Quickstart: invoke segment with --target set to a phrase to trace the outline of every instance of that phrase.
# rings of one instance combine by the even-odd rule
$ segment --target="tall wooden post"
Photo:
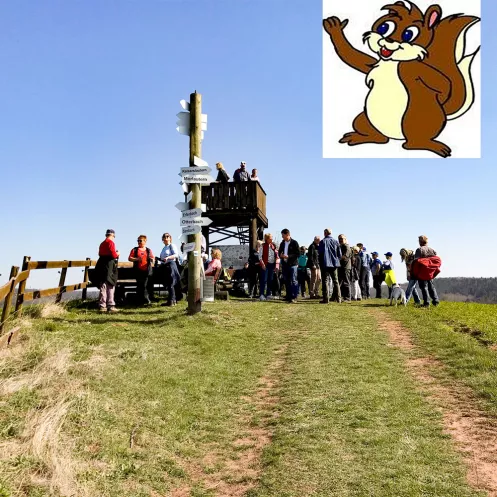
[[[22,314],[22,307],[24,300],[24,295],[27,283],[27,280],[23,280],[19,285],[17,294],[16,307],[15,306],[16,315],[19,316]],[[29,256],[24,256],[22,266],[22,271],[27,270],[31,257]]]
[[[15,285],[12,283],[10,291],[6,297],[5,297],[1,320],[0,323],[0,333],[2,332],[6,322],[9,316],[11,311],[12,301],[13,295],[15,291]],[[14,278],[16,278],[19,272],[19,267],[15,266],[12,266],[9,278],[11,280]]]
[[[249,243],[250,249],[255,249],[256,247],[256,243],[258,239],[258,235],[257,218],[255,217],[250,220],[249,233]]]
[[[195,314],[201,311],[201,265],[202,261],[201,256],[201,233],[189,235],[188,242],[195,242],[195,250],[190,252],[188,256],[188,314]],[[195,92],[190,95],[190,167],[195,167],[194,160],[194,156],[201,158],[201,120],[202,116],[201,105],[201,95]],[[189,185],[192,193],[192,198],[190,202],[190,209],[201,207],[201,187],[199,183],[194,183]]]

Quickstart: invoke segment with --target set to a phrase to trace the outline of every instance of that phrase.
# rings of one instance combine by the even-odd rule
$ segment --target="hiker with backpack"
[[[118,275],[117,264],[119,256],[119,252],[115,246],[115,231],[112,229],[107,229],[105,236],[105,240],[99,245],[99,258],[95,267],[95,273],[97,276],[99,291],[99,312],[116,312],[115,301],[114,297],[115,293],[115,286],[117,282]]]
[[[382,262],[379,258],[379,253],[375,251],[371,253],[372,259],[370,263],[370,267],[373,279],[373,286],[376,291],[376,296],[374,298],[381,299],[381,285],[384,280],[384,273],[382,269]]]
[[[137,240],[138,246],[133,248],[130,252],[128,260],[133,263],[137,285],[137,299],[140,304],[146,305],[150,304],[150,292],[153,298],[153,284],[150,285],[153,272],[154,256],[151,250],[146,246],[147,238],[145,235],[140,235]]]
[[[429,307],[430,305],[428,295],[430,296],[432,305],[437,306],[439,305],[439,299],[432,280],[440,273],[441,260],[437,255],[435,250],[428,246],[428,238],[424,235],[420,235],[418,239],[420,247],[416,250],[411,268],[412,275],[417,279],[422,293],[423,301],[423,307]]]

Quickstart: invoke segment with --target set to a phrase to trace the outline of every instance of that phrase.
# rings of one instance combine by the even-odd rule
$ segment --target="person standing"
[[[283,239],[279,247],[279,255],[282,262],[282,271],[285,283],[286,293],[286,301],[290,303],[296,303],[299,289],[297,280],[298,260],[300,253],[299,245],[297,241],[291,238],[290,230],[284,228],[281,233]]]
[[[372,259],[370,263],[370,267],[373,280],[373,286],[376,291],[376,297],[374,298],[381,299],[381,287],[383,279],[382,272],[382,262],[379,258],[379,253],[375,251],[371,253]]]
[[[229,176],[224,168],[223,163],[219,162],[215,164],[218,171],[217,177],[216,178],[216,182],[224,183],[228,183],[230,178],[229,177]]]
[[[352,250],[348,243],[345,234],[339,234],[338,241],[340,245],[341,254],[340,265],[338,272],[339,282],[342,296],[344,301],[349,302],[351,301],[351,279],[352,261],[351,263],[352,255]]]
[[[170,306],[176,306],[176,299],[175,288],[179,282],[180,276],[178,269],[177,262],[179,256],[179,252],[175,244],[172,243],[172,236],[168,233],[164,233],[162,239],[164,246],[160,254],[160,260],[162,264],[163,278],[168,295],[167,302],[161,305]]]
[[[115,286],[117,282],[118,271],[117,266],[117,261],[119,257],[119,251],[116,250],[114,239],[115,239],[115,231],[112,229],[107,229],[105,236],[105,240],[99,245],[99,258],[95,267],[95,272],[97,276],[99,288],[99,312],[117,312],[115,305]]]
[[[259,252],[263,242],[257,239],[255,248],[250,250],[248,261],[249,265],[249,298],[257,298],[257,286],[260,280],[261,264],[261,257]]]
[[[359,256],[361,260],[361,269],[359,277],[360,286],[363,299],[370,299],[370,258],[366,251],[366,246],[365,248],[361,242],[356,245],[360,248]]]
[[[250,181],[250,176],[248,172],[246,170],[246,161],[241,161],[239,169],[236,170],[233,176],[233,180],[235,183],[239,183],[243,182]]]
[[[261,267],[260,278],[260,300],[272,299],[273,276],[276,269],[280,262],[277,249],[273,241],[272,233],[266,233],[264,236],[264,242],[260,249],[260,263]]]
[[[251,181],[259,181],[258,172],[258,170],[256,169],[252,169],[252,172],[250,178]]]
[[[153,286],[150,285],[151,277],[153,273],[154,256],[151,250],[146,246],[147,238],[145,235],[140,235],[137,240],[138,246],[133,248],[130,252],[128,259],[133,265],[137,282],[137,297],[139,303],[147,305],[151,303],[149,293],[153,293]]]
[[[386,258],[385,262],[383,262],[382,266],[382,270],[385,276],[385,282],[388,287],[388,297],[390,300],[393,286],[397,284],[394,269],[394,265],[392,259],[393,254],[390,251],[384,254]]]
[[[435,307],[439,305],[439,299],[432,279],[439,273],[439,269],[441,262],[435,250],[428,246],[428,238],[424,235],[420,235],[418,239],[420,247],[416,251],[414,257],[413,265],[418,262],[419,259],[428,259],[426,262],[426,270],[422,272],[425,273],[417,277],[423,299],[423,307],[429,307],[430,303],[429,302],[428,293],[431,298],[432,303]]]
[[[401,262],[405,262],[406,266],[406,275],[408,282],[408,286],[405,293],[406,297],[406,302],[408,303],[412,294],[415,304],[419,305],[421,303],[419,295],[416,288],[417,280],[412,276],[411,271],[411,267],[414,260],[414,251],[409,249],[402,248],[399,254],[401,257]]]
[[[311,299],[319,298],[319,287],[321,283],[321,274],[319,264],[319,254],[318,247],[319,249],[320,236],[315,236],[312,244],[309,246],[307,254],[308,259],[307,266],[311,272],[311,278],[309,291]]]
[[[306,254],[306,250],[307,250],[305,246],[300,246],[300,254],[298,260],[298,281],[300,288],[302,298],[305,298],[305,294],[306,282],[310,292],[310,277],[308,274],[308,267],[307,269],[308,258]]]
[[[361,267],[361,260],[359,256],[360,248],[354,245],[353,250],[352,262],[351,281],[352,279],[351,287],[352,289],[351,300],[356,301],[361,301],[361,292],[359,282],[359,278]]]
[[[326,228],[324,231],[324,238],[320,241],[319,248],[319,263],[321,271],[322,281],[322,287],[323,299],[319,302],[325,304],[330,302],[329,292],[330,279],[332,281],[333,287],[331,301],[339,303],[341,302],[341,295],[338,277],[338,269],[340,266],[340,260],[342,256],[341,250],[338,241],[331,237],[332,232],[330,228]]]

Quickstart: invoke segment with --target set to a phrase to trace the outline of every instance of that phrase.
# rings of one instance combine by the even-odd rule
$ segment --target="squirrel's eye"
[[[394,32],[396,28],[396,24],[392,21],[385,21],[377,28],[377,32],[384,37],[388,37],[389,36]]]
[[[412,26],[405,29],[402,34],[402,40],[405,42],[411,42],[418,37],[419,33],[419,28],[415,26]]]

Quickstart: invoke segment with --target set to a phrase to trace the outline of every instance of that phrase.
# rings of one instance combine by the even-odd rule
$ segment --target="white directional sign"
[[[183,211],[185,211],[189,209],[189,203],[187,202],[178,202],[175,206],[178,210]],[[201,204],[201,206],[200,208],[202,212],[206,212],[206,204]]]
[[[200,167],[208,167],[208,163],[202,159],[196,156],[194,156],[194,158],[193,162],[195,166]]]
[[[209,184],[215,181],[213,177],[209,175],[187,175],[183,176],[183,182],[189,184],[194,183],[205,184]]]
[[[180,102],[180,104],[185,111],[189,111],[190,109],[190,103],[183,99]]]
[[[189,192],[186,198],[186,201],[189,202],[191,201],[193,196],[193,192]]]
[[[195,209],[190,209],[182,211],[182,219],[193,219],[201,216],[202,214],[202,209],[200,208],[193,208]]]
[[[197,225],[192,225],[194,226],[189,225],[191,226],[183,226],[182,229],[182,235],[189,235],[196,234],[201,232],[201,226]]]
[[[177,130],[180,134],[189,135],[190,133],[190,113],[188,112],[179,112],[177,115],[178,119],[176,123],[177,125]]]
[[[207,175],[213,170],[209,167],[206,167],[202,166],[200,167],[182,167],[179,174],[180,176],[191,175]]]
[[[190,242],[192,243],[186,243],[183,247],[183,252],[185,252],[185,253],[193,251],[195,248],[195,242]]]
[[[186,218],[182,218],[180,221],[180,225],[183,226],[209,226],[212,222],[213,221],[209,218],[205,217],[200,217],[191,219]]]
[[[187,184],[183,181],[180,181],[179,184],[181,185],[184,192],[184,193],[188,193],[188,188]]]

